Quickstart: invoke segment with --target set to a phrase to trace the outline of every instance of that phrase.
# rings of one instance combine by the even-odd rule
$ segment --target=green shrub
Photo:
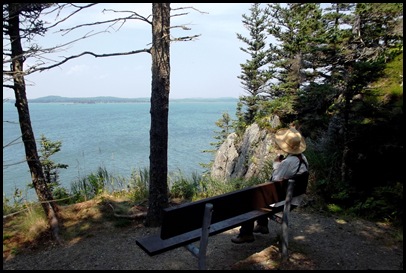
[[[59,186],[55,188],[54,188],[53,192],[52,192],[54,200],[58,200],[57,203],[59,205],[64,205],[73,204],[72,199],[67,189]]]
[[[177,177],[173,183],[172,187],[170,189],[170,193],[171,197],[176,198],[181,198],[185,199],[190,200],[194,197],[198,190],[195,183],[191,182],[186,179],[182,177]]]
[[[144,200],[148,198],[149,188],[149,170],[146,168],[142,169],[141,168],[138,172],[136,171],[132,171],[131,176],[128,187],[129,195],[130,195],[132,200],[136,202]]]

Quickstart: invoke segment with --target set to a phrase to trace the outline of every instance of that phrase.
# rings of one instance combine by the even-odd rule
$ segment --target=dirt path
[[[277,234],[280,234],[280,225],[270,220],[269,225],[271,233],[266,235],[256,235],[256,241],[252,243],[237,245],[230,242],[231,237],[238,233],[238,228],[210,237],[207,253],[207,265],[210,270],[252,269],[258,270],[277,269],[320,270],[403,270],[403,242],[393,240],[394,230],[384,225],[362,220],[346,221],[321,215],[302,208],[298,208],[290,214],[289,245],[290,260],[284,264],[280,263]],[[128,228],[109,230],[93,234],[88,234],[87,237],[64,246],[51,246],[41,250],[29,251],[3,260],[3,270],[98,270],[190,270],[197,269],[197,260],[187,249],[183,247],[151,257],[141,250],[136,244],[136,239],[147,234],[158,232],[158,228],[146,228],[139,224],[135,223],[132,227]]]

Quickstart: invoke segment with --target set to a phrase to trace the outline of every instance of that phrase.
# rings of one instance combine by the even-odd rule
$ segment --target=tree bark
[[[145,226],[160,226],[162,221],[162,210],[168,206],[167,163],[168,141],[168,122],[169,102],[170,80],[170,3],[152,3],[152,10],[153,17],[152,22],[152,46],[151,50],[152,60],[152,80],[151,103],[150,113],[151,115],[150,140],[150,171],[148,212],[145,222]]]

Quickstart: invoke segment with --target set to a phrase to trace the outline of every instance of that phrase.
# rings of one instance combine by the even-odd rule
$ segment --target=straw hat
[[[284,151],[291,154],[299,154],[305,151],[306,149],[306,143],[304,137],[294,128],[284,128],[279,130],[278,130],[275,135],[275,140],[279,147]]]

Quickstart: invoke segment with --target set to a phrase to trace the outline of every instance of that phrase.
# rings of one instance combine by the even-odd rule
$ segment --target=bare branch
[[[4,161],[3,164],[3,169],[16,165],[21,164],[26,162],[26,160],[21,160],[23,161],[20,161],[8,164],[4,164]]]
[[[198,35],[188,36],[176,38],[172,38],[171,41],[176,41],[174,42],[181,41],[190,41],[195,39],[201,36],[201,34]],[[171,9],[171,11],[176,11],[190,9],[194,10],[202,14],[209,14],[208,12],[204,12],[197,9],[193,7],[181,7],[177,8]],[[188,25],[190,24],[185,24],[181,25],[178,25],[169,27],[172,29],[179,28],[186,31],[187,31],[192,29],[186,25]],[[172,14],[171,17],[177,17],[187,15],[190,13],[188,12],[181,12],[183,13]]]
[[[127,52],[114,53],[102,54],[98,54],[91,52],[86,51],[77,55],[74,55],[67,57],[62,61],[50,66],[38,68],[36,68],[30,71],[30,73],[47,70],[59,66],[64,63],[72,59],[74,59],[80,57],[84,55],[91,55],[97,58],[104,57],[120,56],[137,54],[143,52],[150,53],[150,48],[146,49],[144,49]]]
[[[85,27],[110,23],[113,23],[107,27],[109,28],[121,21],[122,21],[121,25],[119,28],[128,20],[139,20],[147,23],[151,25],[152,25],[152,22],[147,19],[152,15],[150,15],[147,17],[142,16],[135,12],[129,11],[120,11],[110,10],[104,9],[103,12],[107,11],[116,12],[130,13],[132,14],[126,17],[116,18],[104,21],[101,21],[83,24],[77,25],[73,27],[64,29],[61,29],[57,32],[61,32],[65,33],[62,35],[65,35],[75,29]]]
[[[170,28],[172,29],[176,28],[180,28],[184,30],[191,30],[191,28],[187,27],[185,26],[187,25],[179,25],[175,26],[171,26]]]
[[[109,32],[108,29],[121,22],[119,29],[129,20],[139,20],[152,25],[150,19],[153,15],[143,16],[136,12],[125,10],[120,11],[109,9],[103,9],[102,12],[126,13],[130,15],[118,18],[95,22],[82,24],[72,27],[56,31],[65,35],[74,30],[80,28],[105,24],[110,24],[106,29],[106,30],[95,33],[89,32],[78,38],[60,45],[48,48],[39,48],[38,46],[34,45],[24,51],[24,56],[15,56],[15,58],[23,57],[25,59],[34,59],[33,64],[28,65],[23,74],[28,75],[35,72],[40,72],[60,66],[70,60],[86,55],[91,55],[97,58],[104,57],[121,56],[137,54],[143,52],[150,53],[150,48],[126,52],[97,54],[90,51],[86,51],[77,55],[69,56],[70,57],[61,56],[62,60],[53,60],[45,56],[49,53],[54,53],[59,50],[61,51],[66,49],[66,47],[80,40],[89,38],[104,32]],[[48,28],[54,27],[65,21],[66,21],[74,15],[85,9],[95,5],[95,3],[87,4],[82,6],[70,3],[65,3],[63,4],[56,4],[57,8],[46,14],[51,14],[57,12],[56,18],[59,18],[63,8],[74,7],[75,10],[59,20]],[[191,41],[201,36],[201,34],[198,35],[186,36],[175,38],[171,37],[171,42],[187,41]],[[171,10],[178,11],[183,11],[189,9],[191,9],[203,14],[208,14],[207,12],[203,12],[193,7],[179,7]],[[170,28],[180,28],[184,30],[191,30],[191,28],[186,25],[177,25]],[[11,63],[12,59],[5,59],[4,56],[8,56],[3,50],[3,68],[6,63]],[[3,75],[4,76],[12,77],[15,72],[11,71],[7,71],[3,69]],[[171,16],[180,16],[190,14],[187,12],[182,12]],[[14,85],[5,85],[5,81],[3,77],[3,86],[13,89]]]
[[[92,30],[81,37],[75,39],[64,44],[59,45],[49,48],[41,49],[37,48],[37,50],[34,50],[31,48],[27,51],[24,52],[26,58],[39,55],[38,54],[38,52],[47,53],[55,52],[55,50],[59,49],[63,49],[63,48],[80,40],[88,38],[108,31],[102,31],[91,34]]]
[[[9,85],[3,84],[3,87],[7,88],[14,89],[14,86],[13,85]],[[4,73],[4,72],[3,71],[3,73]]]
[[[140,15],[136,12],[130,11],[119,11],[108,9],[104,9],[103,12],[106,11],[116,12],[117,14],[117,12],[126,13],[132,13],[137,18],[140,20],[147,22],[152,25],[152,22],[148,19],[152,17],[152,15],[151,14],[146,17]]]
[[[199,10],[194,7],[178,7],[180,8],[176,8],[170,9],[175,11],[178,10],[192,9],[200,13],[205,14],[209,14],[208,12],[204,12]],[[189,13],[189,12],[185,13],[183,14],[185,15]],[[176,14],[174,15],[173,16],[179,16]],[[172,18],[172,14],[171,16]]]
[[[188,11],[187,13],[183,13],[171,15],[171,17],[175,17],[187,15],[190,13]]]
[[[3,149],[8,147],[12,145],[20,144],[21,142],[22,141],[16,142],[21,139],[21,136],[18,136],[18,137],[11,141],[5,145],[4,144]],[[10,121],[8,122],[15,124],[19,124],[15,122],[10,122]],[[6,120],[5,122],[7,122]]]
[[[185,41],[190,41],[194,40],[202,35],[194,35],[192,36],[187,36],[175,38],[174,38],[170,40],[174,42]]]
[[[59,21],[54,24],[49,26],[48,28],[52,28],[65,21],[74,15],[82,10],[98,4],[99,3],[93,3],[83,6],[79,6],[71,3],[69,4],[65,4],[59,5],[58,3],[56,4],[58,7],[54,9],[47,13],[43,13],[46,14],[50,14],[56,11],[55,10],[59,11],[58,12],[57,18],[59,15],[61,10],[66,6],[72,6],[78,9],[75,11],[74,11],[64,18],[60,19]]]
[[[24,75],[28,75],[35,72],[47,70],[60,65],[71,59],[76,58],[81,55],[66,58],[62,61],[56,63],[56,64],[47,67],[37,68],[41,65],[45,65],[45,61],[39,60],[40,56],[43,59],[50,61],[52,61],[42,56],[48,53],[55,53],[57,49],[63,50],[67,46],[76,42],[80,40],[88,38],[107,31],[101,31],[96,33],[90,34],[90,32],[74,40],[68,42],[64,44],[58,45],[54,47],[42,49],[38,48],[30,48],[24,52],[24,59],[32,58],[36,58],[41,62],[31,66],[24,71]],[[16,72],[12,71],[7,71],[3,70],[3,75],[11,76]],[[131,53],[126,53],[112,53],[111,57],[112,56],[118,56],[119,54],[124,55],[134,54],[139,52]],[[3,65],[6,63],[11,63],[13,59],[7,60],[3,60]],[[96,58],[97,57],[103,57],[105,56],[94,54]],[[22,56],[15,56],[14,59],[20,58]],[[144,49],[140,51],[140,52],[144,52],[148,49]],[[9,86],[13,89],[14,87]],[[84,53],[80,54],[83,55]]]

